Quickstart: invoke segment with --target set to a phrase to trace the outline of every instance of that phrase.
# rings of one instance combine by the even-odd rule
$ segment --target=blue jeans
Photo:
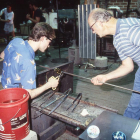
[[[124,113],[124,116],[138,120],[140,119],[140,94],[136,93],[133,92],[131,98],[127,107]],[[133,90],[139,91],[140,93],[140,67],[139,67],[135,75],[134,85]]]

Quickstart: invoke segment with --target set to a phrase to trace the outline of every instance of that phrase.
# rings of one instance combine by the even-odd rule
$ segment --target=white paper
[[[132,137],[133,139],[140,140],[140,121],[139,121],[132,135]]]

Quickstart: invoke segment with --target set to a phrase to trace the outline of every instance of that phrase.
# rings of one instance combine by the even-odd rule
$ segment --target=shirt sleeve
[[[34,62],[34,60],[27,60],[29,59],[25,60],[23,64],[20,69],[21,81],[22,88],[27,89],[32,89],[36,88],[36,66]]]
[[[4,12],[5,8],[0,11],[0,15],[4,14]]]
[[[35,17],[40,17],[41,18],[42,17],[42,13],[41,10],[37,10],[39,11],[36,11],[36,13]]]
[[[127,36],[131,43],[136,46],[140,46],[140,38],[139,40],[140,34],[140,25],[133,25],[133,27],[132,25],[128,31]]]
[[[10,13],[10,15],[9,13],[7,19],[12,20],[13,20],[14,16],[14,13]]]

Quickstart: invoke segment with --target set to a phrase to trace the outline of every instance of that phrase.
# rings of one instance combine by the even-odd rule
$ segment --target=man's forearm
[[[42,86],[35,89],[25,89],[29,92],[31,99],[32,99],[36,97],[42,93],[46,90],[50,88],[51,88],[51,86],[49,82],[48,82]]]
[[[38,21],[30,17],[31,18],[27,18],[30,20],[34,23],[38,23]]]
[[[0,21],[5,22],[9,22],[9,20],[0,19]]]
[[[107,74],[106,73],[107,80],[109,80],[121,77],[126,75],[131,72],[132,72],[132,69],[124,67],[122,64],[119,68]]]
[[[121,63],[123,64],[117,69],[107,74],[106,75],[107,80],[109,80],[117,78],[124,76],[133,71],[134,67],[134,66],[133,62],[131,58],[126,58],[128,59]]]

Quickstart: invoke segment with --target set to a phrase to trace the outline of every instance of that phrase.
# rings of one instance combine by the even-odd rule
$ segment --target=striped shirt
[[[134,18],[127,18],[125,19],[118,19],[117,22],[116,28],[116,32],[114,36],[113,44],[117,51],[121,60],[125,60],[128,56],[129,57],[140,66],[140,19]]]

